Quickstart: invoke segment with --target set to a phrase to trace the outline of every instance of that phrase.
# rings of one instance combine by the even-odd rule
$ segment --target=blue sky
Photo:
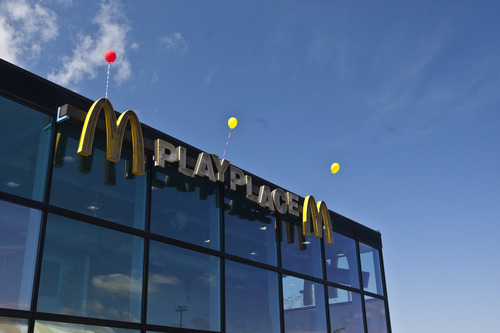
[[[0,4],[0,57],[95,100],[105,95],[107,65],[102,56],[107,49],[116,50],[117,60],[111,66],[108,96],[117,111],[136,110],[141,121],[207,152],[222,155],[228,135],[227,118],[237,117],[239,126],[233,131],[226,156],[233,164],[300,195],[313,194],[317,200],[325,200],[330,209],[382,232],[391,319],[394,332],[493,332],[498,330],[500,265],[495,253],[500,253],[500,172],[500,1],[344,1],[126,1],[2,0]],[[337,161],[341,170],[333,176],[328,168]]]

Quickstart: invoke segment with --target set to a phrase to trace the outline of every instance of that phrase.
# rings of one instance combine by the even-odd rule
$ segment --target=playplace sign
[[[161,139],[155,139],[154,144],[154,166],[164,168],[166,163],[171,164],[177,164],[178,172],[189,177],[202,177],[214,182],[229,183],[229,189],[235,191],[242,187],[244,191],[246,199],[254,202],[262,207],[281,214],[289,214],[300,218],[302,214],[302,231],[304,236],[310,236],[311,224],[312,223],[315,237],[322,238],[323,225],[327,244],[333,244],[333,235],[330,215],[326,203],[322,201],[316,202],[312,195],[306,196],[301,212],[299,208],[299,197],[295,194],[279,188],[272,189],[266,185],[261,185],[257,194],[253,192],[252,176],[245,173],[240,169],[230,164],[229,160],[220,158],[215,154],[210,154],[203,152],[198,154],[194,169],[190,169],[187,165],[187,149],[181,145],[177,146]],[[78,154],[85,156],[91,155],[95,132],[100,113],[104,112],[107,145],[106,150],[106,160],[116,163],[120,160],[123,141],[127,124],[130,123],[133,153],[132,172],[137,175],[144,175],[145,171],[144,150],[144,140],[140,123],[135,111],[129,110],[123,113],[116,120],[116,115],[111,103],[107,98],[101,98],[93,103],[86,115],[81,133],[78,150]],[[58,114],[58,121],[65,119]]]

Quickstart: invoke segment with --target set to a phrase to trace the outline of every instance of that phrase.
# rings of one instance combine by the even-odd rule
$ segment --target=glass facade
[[[334,245],[326,244],[325,238],[304,237],[301,220],[289,214],[281,214],[262,207],[239,191],[231,190],[227,184],[180,173],[175,162],[162,167],[154,167],[152,147],[146,148],[146,175],[138,176],[131,172],[133,149],[129,141],[124,141],[120,161],[113,163],[106,160],[106,139],[103,129],[96,131],[92,155],[84,157],[77,153],[83,119],[56,122],[57,106],[65,104],[85,105],[89,102],[72,94],[56,106],[51,101],[33,103],[37,108],[29,107],[29,95],[14,99],[11,93],[0,99],[0,109],[5,116],[1,126],[2,152],[0,157],[1,177],[0,190],[0,332],[41,333],[70,332],[226,332],[230,333],[309,332],[360,333],[391,332],[383,268],[380,234],[332,213]],[[26,82],[64,96],[63,90],[40,79],[25,78]],[[162,136],[145,128],[144,136]],[[195,161],[190,160],[187,167],[193,169]]]

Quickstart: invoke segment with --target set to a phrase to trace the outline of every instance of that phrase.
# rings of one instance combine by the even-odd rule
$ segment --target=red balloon
[[[108,63],[113,63],[116,59],[116,53],[112,50],[108,50],[108,52],[107,50],[104,57],[105,59]]]

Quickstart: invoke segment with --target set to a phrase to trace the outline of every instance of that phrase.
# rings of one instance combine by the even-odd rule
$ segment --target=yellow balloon
[[[238,122],[236,118],[235,117],[231,117],[230,119],[229,117],[228,124],[229,128],[232,129],[236,127]]]
[[[331,170],[332,174],[334,174],[338,172],[340,167],[341,166],[337,163],[333,163],[331,166]]]

